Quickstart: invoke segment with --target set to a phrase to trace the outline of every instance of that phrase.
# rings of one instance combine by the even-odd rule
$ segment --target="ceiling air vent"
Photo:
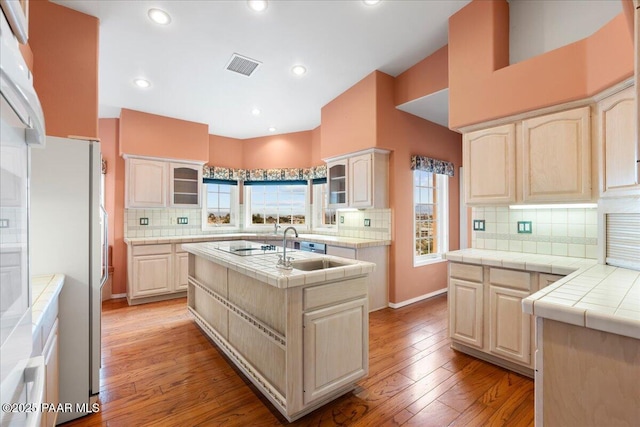
[[[260,62],[234,53],[231,58],[226,67],[227,70],[249,77],[254,73],[261,64]]]

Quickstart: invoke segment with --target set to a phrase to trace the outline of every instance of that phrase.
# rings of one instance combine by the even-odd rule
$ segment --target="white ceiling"
[[[101,118],[118,117],[121,107],[208,124],[209,133],[241,139],[269,135],[269,126],[274,126],[277,134],[313,129],[320,124],[320,111],[323,106],[376,69],[395,77],[447,43],[448,18],[467,4],[469,0],[384,0],[376,6],[368,6],[358,0],[329,0],[317,1],[271,0],[265,12],[257,13],[250,10],[244,0],[221,1],[107,1],[60,0],[54,2],[100,18],[99,114]],[[225,67],[234,52],[262,62],[258,70],[249,78],[226,71]],[[153,7],[168,11],[173,20],[168,26],[159,26],[148,19],[147,10]],[[302,77],[294,76],[289,69],[296,63],[304,64],[309,71]],[[148,78],[152,85],[149,89],[139,89],[132,84],[136,77]],[[263,111],[259,117],[251,115],[253,107]]]

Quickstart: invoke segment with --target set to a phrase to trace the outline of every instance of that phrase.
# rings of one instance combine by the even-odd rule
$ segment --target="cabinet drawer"
[[[311,309],[332,304],[341,301],[345,301],[367,295],[367,284],[363,278],[360,278],[331,284],[315,286],[304,289],[303,296],[304,311]]]
[[[145,245],[133,246],[132,252],[134,256],[145,255],[168,254],[172,252],[171,244],[160,244],[158,245]]]
[[[531,290],[531,274],[527,272],[495,268],[490,268],[489,280],[491,284],[503,286],[511,288],[526,290]]]
[[[455,278],[477,282],[483,282],[483,267],[476,265],[464,264],[451,262],[449,263],[450,271],[450,277]]]

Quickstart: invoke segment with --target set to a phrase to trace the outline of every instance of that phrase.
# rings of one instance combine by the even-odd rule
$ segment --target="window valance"
[[[451,176],[454,176],[454,163],[422,156],[411,155],[411,170],[418,170]]]
[[[237,181],[257,182],[262,181],[305,181],[326,178],[326,165],[322,165],[309,168],[291,168],[269,169],[239,169],[218,167],[216,166],[204,165],[203,170],[203,178],[220,180]]]

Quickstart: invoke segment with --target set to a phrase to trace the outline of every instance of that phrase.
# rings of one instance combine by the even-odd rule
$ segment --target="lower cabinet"
[[[522,311],[522,300],[564,276],[486,266],[449,262],[449,333],[453,348],[532,377],[534,364],[534,322],[532,317]]]
[[[449,288],[450,307],[449,311],[450,319],[450,336],[466,344],[479,348],[483,348],[483,287],[482,283],[476,283],[455,279],[450,279]]]
[[[367,298],[353,301],[309,312],[304,314],[304,335],[303,339],[304,357],[304,404],[310,403],[366,375],[367,371],[367,365],[364,338],[365,334],[363,320],[366,316],[367,308]]]
[[[45,389],[44,402],[56,406],[59,402],[59,359],[58,336],[58,320],[56,319],[52,329],[43,348],[43,354],[45,365]],[[51,411],[45,411],[42,416],[41,427],[51,427],[56,425],[57,412]]]
[[[128,255],[127,296],[129,304],[136,304],[172,298],[185,297],[188,284],[188,253],[181,250],[181,243],[167,244],[128,245]]]
[[[510,360],[527,365],[531,363],[531,350],[530,346],[531,338],[531,327],[532,317],[522,311],[522,300],[529,296],[529,292],[490,285],[489,290],[490,296],[489,300],[490,352]]]

